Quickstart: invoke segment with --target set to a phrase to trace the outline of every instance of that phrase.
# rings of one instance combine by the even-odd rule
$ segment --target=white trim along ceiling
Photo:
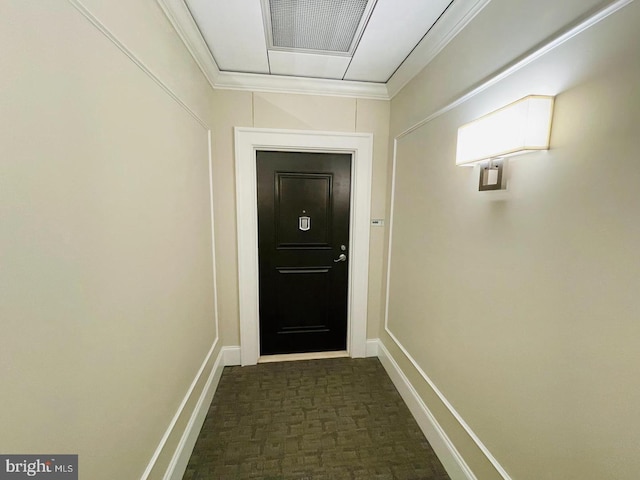
[[[390,99],[416,75],[488,4],[490,0],[441,0],[426,2],[422,0],[361,0],[354,22],[349,25],[348,41],[324,47],[320,39],[310,38],[311,45],[302,42],[301,48],[290,48],[273,45],[269,9],[275,5],[290,4],[293,0],[242,0],[231,2],[212,2],[208,0],[156,0],[178,33],[213,88],[267,92],[317,94],[376,99]],[[328,4],[327,12],[321,12],[324,17],[331,17],[331,0],[320,2],[305,1],[310,5]],[[228,15],[223,19],[210,13],[216,8],[224,8]],[[241,45],[242,56],[238,55],[230,48]],[[339,23],[344,15],[340,12],[332,18]]]
[[[373,134],[281,130],[235,127],[237,218],[244,220],[237,223],[241,365],[255,365],[259,358],[259,313],[258,268],[257,198],[255,154],[257,150],[298,151],[349,153],[353,154],[350,226],[350,245],[347,348],[350,356],[354,358],[366,357],[367,341],[366,337],[368,289],[371,183],[373,155]]]

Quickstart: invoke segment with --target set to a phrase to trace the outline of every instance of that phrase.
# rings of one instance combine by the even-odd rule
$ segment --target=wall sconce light
[[[465,125],[461,126],[458,131],[456,164],[461,166],[470,165],[539,150],[549,150],[549,145],[554,98],[550,96],[530,95]],[[483,186],[483,173],[485,177],[485,186],[490,179],[493,187],[483,189],[500,189],[495,187],[496,178],[493,173],[487,172],[485,168],[481,168],[480,186]],[[502,162],[500,162],[499,169],[501,179],[497,183],[503,186],[502,177]],[[489,170],[495,168],[493,163],[489,166]]]

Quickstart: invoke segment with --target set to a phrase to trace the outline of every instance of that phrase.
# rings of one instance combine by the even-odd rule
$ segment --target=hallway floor
[[[263,364],[249,367],[229,367],[225,369],[187,468],[184,480],[244,479],[287,480],[392,480],[444,480],[449,478],[379,361],[375,358],[359,359],[341,358],[335,359]]]

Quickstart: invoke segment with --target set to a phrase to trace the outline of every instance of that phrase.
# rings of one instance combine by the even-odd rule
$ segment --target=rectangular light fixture
[[[489,159],[505,157],[522,154],[532,151],[549,149],[549,144],[554,101],[554,97],[550,96],[530,95],[465,125],[461,126],[458,131],[456,165],[469,165]]]

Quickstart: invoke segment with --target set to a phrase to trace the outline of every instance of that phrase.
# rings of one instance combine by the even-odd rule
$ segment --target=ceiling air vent
[[[263,0],[263,13],[270,50],[303,51],[336,55],[352,55],[356,47],[368,18],[373,8],[374,0]]]

